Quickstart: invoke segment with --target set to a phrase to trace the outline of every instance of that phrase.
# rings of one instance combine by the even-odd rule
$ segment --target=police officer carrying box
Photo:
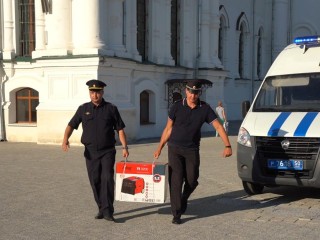
[[[117,132],[123,149],[122,156],[126,158],[129,156],[125,131],[124,130],[125,125],[116,106],[104,100],[103,98],[105,83],[98,80],[91,80],[86,83],[88,85],[91,102],[85,103],[79,106],[75,114],[66,127],[62,144],[62,150],[67,151],[69,147],[69,139],[72,134],[74,129],[78,129],[79,124],[82,123],[83,131],[81,141],[85,148],[84,154],[86,161],[88,176],[99,211],[95,218],[98,219],[103,219],[110,221],[115,221],[113,216],[114,210],[113,204],[114,202],[114,168],[116,151],[115,148],[115,131]]]
[[[199,99],[202,85],[200,80],[189,80],[186,85],[186,97],[181,100],[175,102],[171,108],[169,114],[166,127],[163,131],[159,145],[153,155],[156,159],[160,156],[162,148],[168,142],[169,181],[170,193],[171,211],[173,215],[172,223],[177,224],[181,224],[181,216],[187,209],[187,205],[188,199],[191,194],[196,188],[198,183],[200,160],[199,150],[201,134],[201,128],[204,122],[212,125],[219,134],[225,146],[223,153],[224,158],[232,155],[232,149],[227,135],[223,127],[220,123],[217,116],[211,107],[206,103]]]

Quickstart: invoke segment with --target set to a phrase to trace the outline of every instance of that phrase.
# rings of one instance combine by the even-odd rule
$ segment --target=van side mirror
[[[242,104],[242,116],[244,119],[246,115],[249,110],[250,106],[250,101],[243,101]]]

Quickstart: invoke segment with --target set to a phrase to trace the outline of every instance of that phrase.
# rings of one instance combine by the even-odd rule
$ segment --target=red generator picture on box
[[[135,176],[131,176],[131,177],[124,178],[122,183],[121,192],[124,193],[130,194],[134,195],[138,193],[143,193],[144,191],[144,185],[145,187],[144,179],[140,177]]]

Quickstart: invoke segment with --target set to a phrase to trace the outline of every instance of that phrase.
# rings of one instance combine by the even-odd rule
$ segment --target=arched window
[[[250,54],[251,50],[249,47],[249,35],[250,37],[249,25],[248,20],[244,12],[242,12],[239,17],[237,21],[236,29],[238,33],[238,71],[239,79],[249,79],[250,73],[249,64],[251,56]]]
[[[224,43],[225,27],[225,21],[224,17],[220,17],[220,21],[219,34],[218,56],[220,61],[221,61],[221,62],[223,66],[224,49]]]
[[[18,0],[19,15],[20,33],[19,37],[20,49],[20,55],[26,57],[30,57],[35,49],[35,13],[34,0]]]
[[[33,89],[29,88],[25,88],[16,92],[16,122],[21,123],[33,123],[37,122],[37,118],[36,109],[39,103],[39,95],[37,91]]]
[[[148,59],[148,27],[147,22],[148,24],[147,15],[148,17],[147,6],[147,0],[137,0],[137,47],[138,51],[142,58],[142,61],[147,61]]]
[[[149,93],[146,91],[142,91],[140,95],[140,124],[148,124],[149,122]]]
[[[180,0],[171,0],[171,54],[174,60],[176,65],[180,65],[179,60],[180,56],[179,49],[179,35],[180,21],[179,17],[180,9]]]
[[[239,62],[238,67],[239,77],[242,78],[244,77],[244,27],[242,23],[240,27],[239,44],[239,56],[238,54]]]
[[[155,114],[156,110],[155,103],[155,96],[153,92],[146,90],[145,90],[140,93],[140,123],[141,125],[154,124],[155,122]]]
[[[227,45],[226,41],[227,37],[227,30],[229,27],[229,19],[228,14],[224,6],[222,5],[221,4],[219,8],[220,20],[219,32],[218,45],[218,57],[224,69],[226,69],[229,67],[227,62]]]

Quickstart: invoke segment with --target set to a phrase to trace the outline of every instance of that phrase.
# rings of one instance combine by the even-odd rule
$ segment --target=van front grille
[[[262,168],[262,171],[265,176],[278,176],[296,178],[296,177],[305,178],[312,178],[314,169],[318,156],[320,144],[320,138],[301,138],[269,137],[256,137],[257,158]],[[289,159],[294,160],[303,160],[304,170],[281,170],[269,169],[267,163],[268,159],[287,160]],[[290,143],[287,149],[282,149],[281,142],[287,139]]]

